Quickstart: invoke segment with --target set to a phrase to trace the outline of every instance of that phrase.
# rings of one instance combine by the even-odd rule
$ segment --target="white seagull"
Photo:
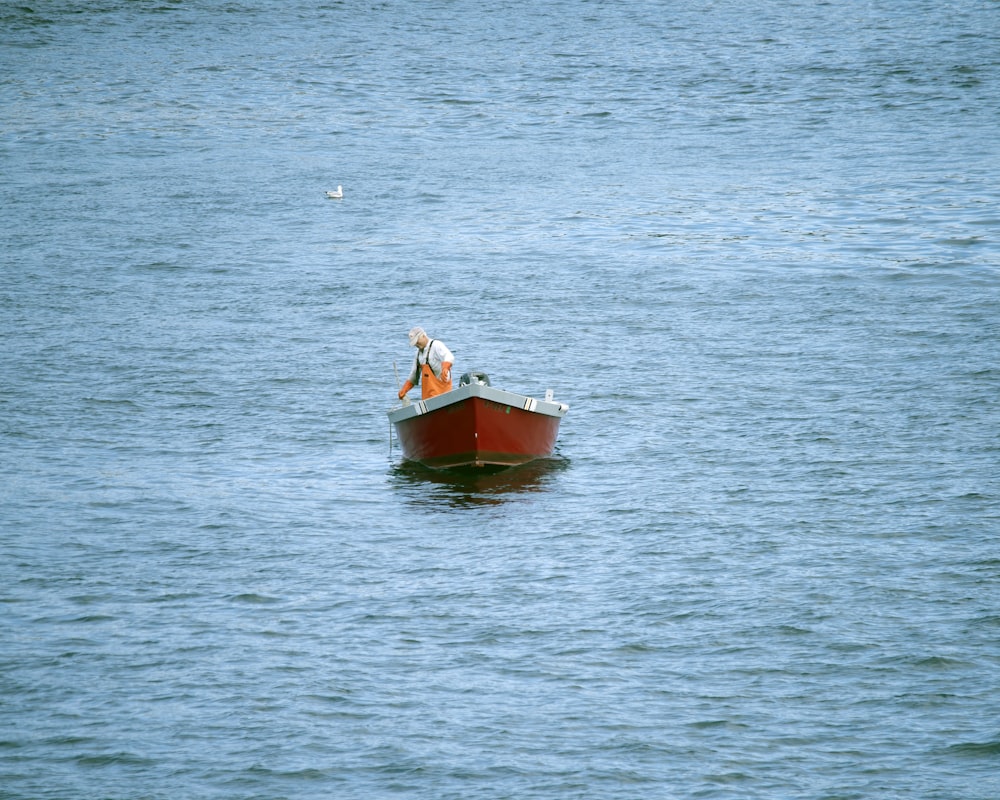
[[[339,199],[343,198],[343,193],[342,186],[338,184],[336,191],[326,191],[325,194],[328,199]]]

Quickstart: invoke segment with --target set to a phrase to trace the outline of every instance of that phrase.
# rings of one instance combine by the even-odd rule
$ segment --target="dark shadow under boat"
[[[557,455],[537,459],[522,465],[507,467],[468,467],[443,470],[430,468],[419,463],[405,460],[392,466],[390,472],[393,481],[400,489],[417,489],[421,498],[435,503],[445,498],[450,504],[461,506],[498,504],[519,495],[547,490],[554,479],[570,465],[569,459]]]

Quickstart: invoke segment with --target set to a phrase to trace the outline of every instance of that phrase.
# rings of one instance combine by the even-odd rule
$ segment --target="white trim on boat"
[[[416,416],[435,411],[441,408],[475,397],[535,413],[562,418],[570,407],[566,404],[554,401],[542,400],[476,383],[461,385],[452,391],[430,398],[392,409],[388,412],[389,420],[394,424]]]

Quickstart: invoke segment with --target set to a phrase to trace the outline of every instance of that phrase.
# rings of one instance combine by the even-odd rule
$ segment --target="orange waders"
[[[450,368],[448,369],[446,374],[447,380],[442,380],[435,376],[433,371],[428,362],[421,365],[421,382],[422,399],[426,399],[451,391],[452,387]],[[430,351],[433,341],[428,346],[428,361]]]

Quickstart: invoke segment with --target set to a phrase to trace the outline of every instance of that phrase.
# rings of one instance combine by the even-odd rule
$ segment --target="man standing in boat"
[[[414,327],[409,332],[409,343],[418,349],[411,372],[397,395],[401,400],[411,388],[417,385],[421,386],[423,400],[452,390],[451,368],[454,361],[453,353],[439,340],[431,340],[422,328]]]

